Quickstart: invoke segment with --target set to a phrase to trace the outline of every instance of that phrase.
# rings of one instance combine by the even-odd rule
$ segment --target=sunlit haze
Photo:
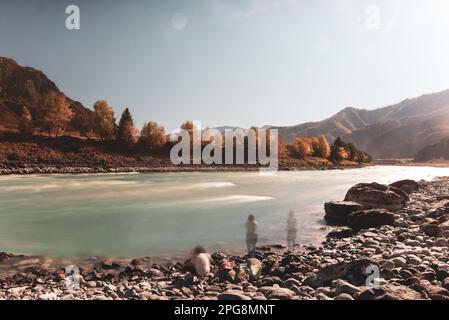
[[[65,27],[65,8],[74,1],[0,1],[0,55],[15,59],[18,63],[42,70],[70,97],[90,108],[97,99],[107,99],[118,113],[129,106],[138,125],[147,120],[157,121],[171,130],[187,119],[200,120],[208,126],[232,125],[246,127],[253,125],[289,125],[326,118],[348,106],[371,109],[392,104],[404,99],[449,88],[449,41],[447,35],[449,28],[449,2],[444,0],[383,1],[349,0],[324,1],[276,0],[231,1],[211,0],[181,1],[76,1],[81,13],[81,30],[68,31]]]

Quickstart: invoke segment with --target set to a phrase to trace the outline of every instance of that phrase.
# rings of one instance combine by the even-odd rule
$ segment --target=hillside
[[[443,92],[426,95],[413,99],[409,99],[391,107],[390,111],[378,122],[344,136],[344,139],[351,141],[361,148],[366,150],[376,158],[413,158],[419,150],[426,146],[437,142],[444,138],[449,136],[449,89]]]
[[[330,118],[317,122],[311,122],[289,127],[279,127],[281,133],[285,138],[288,143],[292,142],[295,137],[300,136],[316,136],[324,133],[330,140],[334,140],[335,138],[344,136],[362,128],[364,128],[379,121],[389,110],[376,110],[372,111],[368,110],[362,110],[350,107],[347,107]]]
[[[30,111],[32,117],[38,112],[41,99],[50,92],[54,91],[62,94],[54,82],[48,79],[46,75],[42,72],[33,68],[20,66],[13,60],[8,58],[0,57],[0,128],[12,130],[17,128],[19,121],[20,113],[22,106],[26,106]],[[70,103],[71,109],[76,113],[86,113],[91,112],[80,103],[72,100],[66,97]]]
[[[352,142],[359,148],[365,150],[375,158],[413,158],[419,150],[428,145],[436,143],[442,139],[449,136],[449,90],[441,92],[425,95],[412,99],[405,100],[397,104],[373,110],[364,110],[352,108],[346,108],[335,115],[322,121],[302,124],[296,126],[279,128],[281,132],[289,143],[297,136],[325,134],[330,141],[339,136],[346,141]]]
[[[415,161],[419,162],[423,162],[435,160],[449,160],[449,138],[444,138],[446,139],[443,139],[437,143],[427,146],[420,150],[418,152],[415,158]]]

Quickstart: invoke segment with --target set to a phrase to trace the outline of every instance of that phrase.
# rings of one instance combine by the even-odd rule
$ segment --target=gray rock
[[[255,281],[259,280],[262,270],[262,265],[261,261],[255,258],[249,258],[247,261],[247,265],[249,270],[250,280]]]
[[[336,300],[355,300],[352,296],[346,293],[342,293],[338,295],[333,299]]]
[[[356,211],[359,211],[363,209],[363,206],[358,203],[350,201],[333,201],[329,202],[326,202],[324,206],[325,210],[325,219],[328,223],[336,225],[347,225],[347,219],[348,215]]]
[[[430,237],[434,237],[438,236],[441,232],[441,228],[436,224],[422,224],[420,227],[421,231],[425,233],[426,235]]]
[[[382,289],[384,293],[379,299],[382,300],[417,300],[422,299],[422,298],[421,294],[410,288],[406,286],[393,284],[385,284],[380,288]]]
[[[361,290],[357,287],[351,284],[346,281],[339,279],[332,281],[332,287],[334,287],[337,295],[342,294],[347,294],[351,296],[352,296],[360,292]]]
[[[350,262],[343,262],[327,266],[318,271],[314,276],[306,278],[305,284],[313,288],[317,288],[326,286],[330,286],[334,280],[341,279],[345,280],[354,285],[358,286],[365,285],[366,280],[367,276],[367,268],[370,266],[378,266],[377,263],[372,260],[366,259],[362,259],[360,260],[354,260]]]
[[[348,223],[350,227],[356,231],[383,226],[384,225],[393,225],[397,216],[394,214],[384,209],[373,209],[369,210],[365,210],[359,211],[353,213],[348,216]]]
[[[332,300],[332,299],[323,293],[319,293],[314,297],[318,300],[324,301],[331,300]]]
[[[401,268],[406,266],[407,264],[407,260],[403,257],[396,257],[389,260],[393,263],[395,264],[393,265],[397,268]]]
[[[264,286],[264,287],[259,288],[259,292],[260,291],[265,294],[265,296],[269,299],[287,300],[292,298],[295,294],[292,290],[285,288]]]
[[[286,280],[285,279],[284,283],[287,288],[291,288],[289,287],[294,286],[300,287],[301,285],[300,281],[297,281],[299,280],[292,278],[290,278]]]
[[[245,295],[244,292],[236,290],[229,290],[225,292],[220,294],[217,296],[218,300],[251,300],[251,298]]]
[[[376,209],[381,208],[394,211],[401,209],[409,200],[409,196],[403,191],[401,189],[376,183],[362,183],[354,186],[348,190],[344,200],[356,202],[360,204],[367,209]]]
[[[159,270],[154,268],[150,268],[148,271],[149,276],[154,277],[163,277],[164,275],[164,273],[163,272]]]
[[[344,228],[340,229],[332,231],[327,234],[327,238],[336,239],[342,239],[351,237],[355,235],[355,233],[353,229],[349,228]],[[347,224],[347,221],[346,222]]]
[[[389,186],[393,187],[398,188],[407,193],[407,194],[411,194],[412,193],[417,192],[420,190],[420,186],[419,183],[414,180],[406,179],[404,180],[397,181],[395,182],[390,184]]]

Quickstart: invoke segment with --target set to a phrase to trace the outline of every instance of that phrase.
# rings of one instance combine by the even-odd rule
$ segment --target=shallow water
[[[296,211],[299,227],[298,242],[304,244],[318,242],[324,235],[323,202],[333,200],[341,200],[349,187],[360,182],[372,182],[389,183],[404,178],[429,180],[439,176],[449,176],[449,168],[377,166],[360,169],[319,171],[278,172],[274,175],[263,175],[255,172],[235,173],[228,172],[206,173],[116,174],[80,175],[0,176],[0,251],[28,254],[46,254],[60,256],[76,256],[93,255],[130,257],[134,256],[179,254],[188,250],[198,243],[210,249],[244,249],[245,223],[248,214],[254,214],[259,224],[259,239],[261,243],[284,243],[287,214],[290,210]]]

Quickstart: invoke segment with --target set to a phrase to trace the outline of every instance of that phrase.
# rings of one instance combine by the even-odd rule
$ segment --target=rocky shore
[[[44,174],[91,174],[114,173],[152,173],[175,172],[258,172],[262,167],[254,166],[196,166],[192,165],[190,166],[174,166],[152,167],[50,167],[34,167],[12,168],[0,168],[0,175],[21,175]],[[362,168],[363,165],[336,165],[331,167],[319,166],[281,166],[278,171],[298,171],[321,170],[338,170],[358,168]]]
[[[194,164],[174,165],[170,159],[170,147],[157,151],[140,150],[127,151],[112,141],[106,142],[87,140],[65,136],[51,139],[35,135],[31,140],[16,136],[4,136],[0,135],[0,175],[52,174],[79,174],[140,172],[144,173],[159,172],[180,172],[209,171],[219,172],[228,171],[256,171],[260,169],[260,165],[241,164],[229,165],[218,165]],[[279,159],[279,170],[285,171],[296,170],[318,170],[360,168],[366,165],[347,160],[337,163],[322,158],[310,157],[299,159],[286,155]]]
[[[28,257],[0,254],[0,299],[92,299],[97,300],[130,299],[158,300],[179,299],[259,300],[274,299],[362,300],[367,299],[418,299],[449,300],[449,178],[442,178],[431,182],[404,181],[388,186],[373,184],[360,184],[350,189],[344,201],[326,203],[326,218],[330,223],[345,226],[333,229],[320,247],[297,247],[294,252],[284,250],[280,247],[261,247],[252,257],[242,256],[226,256],[220,252],[212,254],[213,265],[210,275],[203,278],[197,277],[188,263],[157,262],[150,257],[125,261],[104,260],[87,262],[79,265],[79,276],[66,274],[65,265],[39,257]],[[79,282],[79,287],[70,285],[74,280]]]

